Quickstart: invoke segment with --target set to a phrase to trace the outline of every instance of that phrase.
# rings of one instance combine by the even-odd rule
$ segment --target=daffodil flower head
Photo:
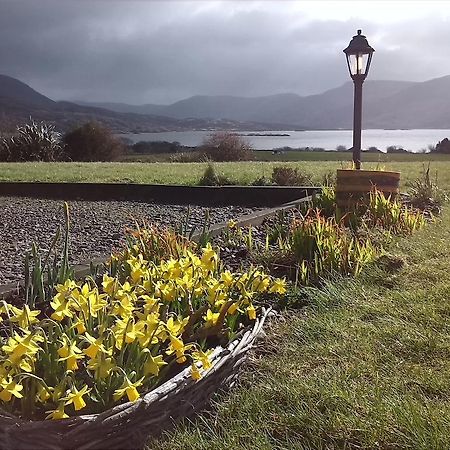
[[[124,381],[120,388],[115,390],[113,397],[116,402],[126,394],[130,402],[134,402],[141,396],[137,390],[138,387],[142,385],[143,377],[134,383],[131,382],[128,377],[125,377]]]
[[[273,280],[272,286],[270,287],[269,292],[272,293],[284,294],[286,291],[286,281],[285,279],[275,278],[277,279]]]
[[[64,408],[65,405],[64,402],[60,402],[55,410],[53,410],[47,411],[48,415],[47,414],[46,419],[58,420],[70,417],[65,413]]]
[[[57,352],[60,357],[58,361],[66,361],[66,370],[74,371],[78,369],[78,365],[77,360],[85,358],[81,349],[78,348],[75,341],[70,342],[67,336],[63,345],[59,348]]]
[[[216,325],[218,319],[220,315],[220,313],[219,312],[215,313],[210,309],[208,309],[205,316],[203,316],[204,321],[205,319],[205,324],[207,327],[211,327],[215,325]]]
[[[73,404],[74,405],[74,409],[77,411],[86,407],[86,403],[83,398],[83,396],[87,394],[92,390],[87,387],[88,386],[83,386],[82,390],[78,390],[75,386],[72,386],[71,390],[68,394],[63,400],[66,400],[64,404],[65,405]]]
[[[15,382],[10,376],[5,379],[1,380],[0,385],[1,389],[0,394],[0,400],[5,402],[9,402],[13,396],[17,398],[21,398],[24,396],[19,392],[23,390],[23,386]]]
[[[208,271],[214,271],[217,267],[218,260],[218,256],[217,254],[213,249],[210,243],[207,243],[206,247],[202,249],[203,251],[201,258],[201,262],[202,266],[203,267]]]
[[[162,355],[158,355],[154,357],[149,353],[147,360],[144,365],[143,370],[145,376],[151,375],[156,376],[158,376],[160,369],[164,366],[168,363],[164,361]]]

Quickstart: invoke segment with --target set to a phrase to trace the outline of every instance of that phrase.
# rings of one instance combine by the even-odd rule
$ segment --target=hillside
[[[302,97],[291,93],[251,98],[232,96],[194,96],[169,105],[131,105],[111,103],[99,103],[95,105],[117,110],[138,113],[157,113],[180,119],[189,117],[202,118],[223,118],[242,121],[253,121],[266,123],[291,124],[298,128],[313,129],[340,128],[351,128],[352,124],[353,102],[353,86],[350,81],[341,86],[327,91],[321,94]],[[365,114],[370,109],[372,104],[389,97],[416,84],[411,82],[395,81],[366,81],[364,90]]]
[[[195,96],[167,105],[130,105],[122,103],[86,103],[56,102],[42,95],[18,80],[0,74],[0,126],[24,122],[31,116],[36,119],[50,121],[62,129],[66,129],[89,120],[98,120],[117,132],[177,131],[203,129],[273,130],[290,129],[348,129],[352,128],[353,103],[353,86],[351,82],[316,95],[305,96],[289,93],[258,97],[218,96]],[[423,82],[369,80],[365,82],[363,94],[363,127],[368,128],[450,128],[450,75]]]
[[[282,94],[251,98],[232,96],[195,96],[167,105],[152,105],[100,104],[111,109],[137,113],[156,113],[179,119],[190,117],[197,118],[218,118],[242,121],[253,121],[266,123],[289,124],[296,128],[307,129],[331,129],[352,127],[353,104],[353,86],[350,81],[343,85],[320,94],[303,97],[295,94]],[[423,82],[392,81],[386,80],[367,80],[364,85],[363,98],[364,105],[363,118],[365,128],[450,128],[450,76],[447,76]]]
[[[118,112],[95,106],[87,106],[64,101],[56,102],[42,95],[21,81],[5,75],[0,75],[0,129],[11,129],[17,124],[25,123],[31,117],[36,120],[42,120],[53,123],[61,130],[66,130],[74,126],[93,120],[99,121],[116,132],[148,132],[177,131],[197,129],[244,129],[261,130],[266,129],[268,125],[255,123],[243,123],[233,120],[226,120],[195,118],[188,119],[169,117],[153,114],[141,114],[125,112]]]

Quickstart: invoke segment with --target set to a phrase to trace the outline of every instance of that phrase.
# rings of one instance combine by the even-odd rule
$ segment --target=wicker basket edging
[[[263,309],[261,316],[257,319],[252,328],[247,330],[238,338],[229,343],[226,348],[216,347],[210,356],[212,367],[203,373],[203,377],[199,381],[192,380],[190,367],[186,368],[178,374],[133,403],[129,402],[121,404],[99,414],[85,415],[54,421],[26,421],[0,410],[0,450],[7,450],[103,450],[139,449],[143,447],[147,438],[171,427],[176,421],[186,417],[190,417],[208,403],[213,393],[230,386],[236,379],[238,370],[261,330],[271,309]]]

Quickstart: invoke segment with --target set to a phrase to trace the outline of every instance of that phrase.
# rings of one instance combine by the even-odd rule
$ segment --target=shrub
[[[409,199],[412,206],[424,210],[429,210],[434,213],[439,213],[443,202],[447,200],[447,195],[438,186],[437,181],[433,182],[430,176],[430,167],[428,164],[427,168],[423,167],[421,175],[409,184]],[[437,180],[437,173],[436,178]]]
[[[339,145],[336,147],[336,151],[341,152],[346,152],[348,150],[346,146],[344,145]]]
[[[199,186],[217,186],[230,185],[234,184],[229,178],[221,174],[217,173],[215,166],[211,163],[209,163],[205,170],[203,175],[199,181]]]
[[[121,140],[114,136],[110,130],[96,122],[89,122],[65,134],[63,140],[67,156],[73,161],[111,161],[116,159],[124,153],[125,146]]]
[[[204,141],[200,149],[201,152],[209,159],[215,161],[239,161],[251,159],[253,149],[249,141],[234,133],[228,132],[216,132]]]
[[[170,161],[173,162],[187,163],[196,162],[204,162],[208,159],[202,152],[196,151],[187,151],[185,152],[178,153],[170,156]]]
[[[386,150],[388,154],[395,153],[407,153],[409,152],[400,146],[392,145],[386,148]]]
[[[272,173],[271,179],[274,184],[282,186],[290,186],[307,185],[311,183],[311,178],[309,174],[302,173],[301,174],[297,168],[293,168],[286,166],[279,167],[274,167]]]
[[[54,126],[43,122],[38,123],[31,119],[31,122],[22,126],[17,127],[16,133],[10,137],[2,139],[0,147],[0,159],[4,161],[57,161],[63,159],[63,152],[61,144],[61,134],[55,130]]]
[[[273,184],[274,183],[270,179],[263,175],[262,176],[254,180],[251,184],[253,186],[272,186]]]

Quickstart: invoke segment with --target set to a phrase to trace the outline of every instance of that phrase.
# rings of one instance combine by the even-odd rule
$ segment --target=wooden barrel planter
[[[343,210],[351,210],[357,208],[366,204],[371,190],[375,187],[386,195],[394,197],[399,194],[400,172],[364,170],[342,169],[337,169],[336,200],[337,207]]]

